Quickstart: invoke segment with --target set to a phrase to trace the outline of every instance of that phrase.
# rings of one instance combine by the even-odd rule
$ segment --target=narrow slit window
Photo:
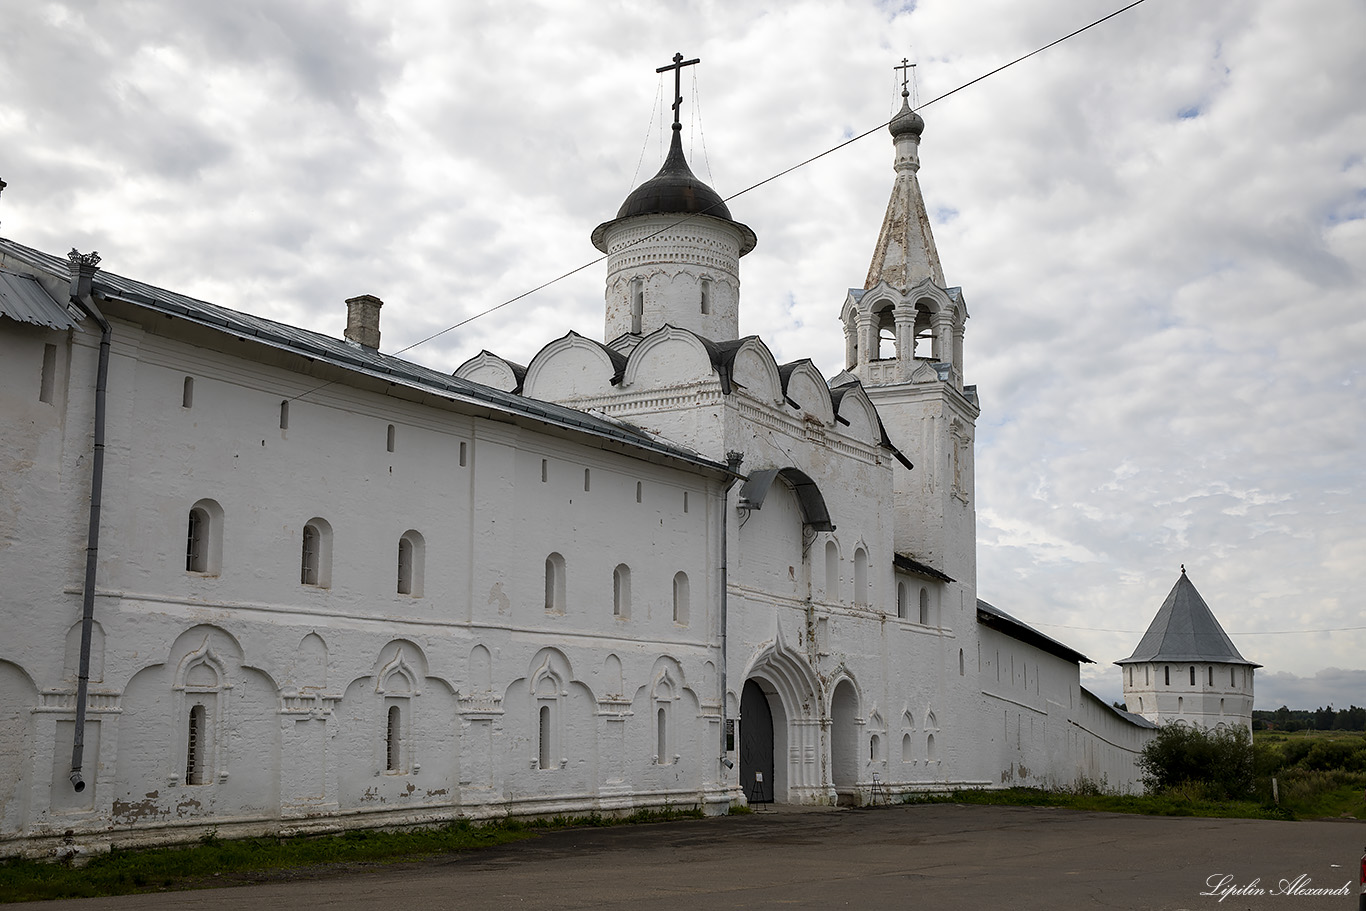
[[[701,281],[700,308],[701,314],[706,315],[711,313],[711,282],[708,278]]]
[[[188,722],[188,732],[185,783],[189,785],[203,785],[204,757],[203,753],[204,743],[204,730],[206,713],[204,704],[195,704],[190,711]]]
[[[541,463],[541,482],[544,483],[548,481],[548,460],[542,458]]]
[[[620,618],[629,617],[631,596],[630,583],[630,568],[624,564],[619,564],[613,571],[613,616]]]
[[[685,572],[678,572],[675,576],[673,582],[673,620],[677,624],[686,626],[689,622],[690,610],[690,585],[688,577]]]
[[[640,335],[642,331],[643,309],[643,281],[637,278],[632,280],[631,287],[631,333]]]
[[[1190,666],[1189,671],[1190,685],[1193,686],[1196,684],[1196,670],[1195,666]]]
[[[1164,685],[1170,686],[1170,666],[1164,666]]]
[[[538,711],[538,767],[543,770],[551,768],[551,711],[549,706],[543,704]]]
[[[319,582],[320,558],[321,541],[322,537],[320,529],[315,525],[310,523],[304,526],[302,535],[300,580],[303,585],[317,586]]]
[[[583,488],[586,493],[590,490],[590,469],[586,468],[585,467],[584,472]]]
[[[386,442],[387,451],[391,453],[395,451],[395,425],[391,424],[387,425]]]
[[[683,512],[688,514],[689,510],[689,495],[687,491],[683,491]]]
[[[39,400],[44,403],[51,403],[54,397],[56,374],[57,346],[53,344],[45,344],[41,369]]]
[[[398,706],[390,706],[387,713],[386,738],[386,771],[395,772],[400,770],[400,758],[401,714]]]
[[[207,540],[209,519],[206,511],[201,508],[194,508],[189,512],[188,521],[186,564],[186,572],[207,572]]]
[[[637,481],[635,491],[635,500],[638,504],[642,502],[642,482]]]
[[[924,625],[929,625],[929,597],[928,590],[922,587],[919,591],[919,624]]]
[[[1214,685],[1214,669],[1212,665],[1208,669],[1208,685],[1213,688]]]
[[[412,594],[413,556],[413,545],[411,539],[404,537],[399,540],[398,557],[398,567],[397,592],[401,594]]]
[[[905,582],[898,582],[897,612],[898,618],[903,619],[908,619],[908,600],[907,587]]]
[[[283,400],[280,404],[279,427],[283,430],[288,429],[289,421],[289,400]]]
[[[662,764],[668,764],[669,760],[667,750],[667,716],[665,708],[660,707],[657,712],[656,722],[657,726],[657,763]]]
[[[184,377],[182,393],[182,407],[186,409],[192,408],[193,404],[194,385],[194,381],[193,377]]]
[[[459,445],[458,463],[460,467],[465,467],[467,463],[467,443],[462,441]]]

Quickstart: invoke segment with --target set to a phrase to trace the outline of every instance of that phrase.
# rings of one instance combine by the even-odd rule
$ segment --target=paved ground
[[[818,812],[772,811],[731,818],[560,832],[513,845],[402,866],[378,866],[346,873],[224,889],[21,906],[51,909],[205,908],[215,911],[310,908],[416,911],[430,909],[690,909],[844,908],[1017,909],[1356,909],[1359,862],[1366,840],[1366,825],[1348,822],[1287,822],[1150,817],[1040,809],[932,805]],[[1322,897],[1280,893],[1280,882],[1304,875],[1317,887],[1351,886],[1350,896]],[[1224,875],[1229,885],[1261,888],[1265,895],[1202,896]]]

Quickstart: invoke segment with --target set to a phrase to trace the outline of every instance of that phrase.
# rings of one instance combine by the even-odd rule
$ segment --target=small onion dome
[[[912,134],[918,137],[922,134],[925,125],[922,117],[910,108],[907,97],[907,93],[903,92],[903,105],[901,109],[889,124],[889,130],[894,138],[907,134]]]
[[[718,193],[695,176],[688,165],[681,146],[680,130],[675,127],[669,153],[659,173],[635,189],[622,204],[614,220],[601,224],[592,233],[592,242],[601,252],[607,252],[605,236],[608,228],[627,218],[650,215],[696,215],[716,218],[734,225],[741,233],[740,255],[745,255],[755,247],[757,238],[749,227],[735,221]]]

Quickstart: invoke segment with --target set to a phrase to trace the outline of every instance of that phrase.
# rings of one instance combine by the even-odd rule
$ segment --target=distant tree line
[[[1331,705],[1313,710],[1291,710],[1284,705],[1274,711],[1253,711],[1252,730],[1276,730],[1288,732],[1302,730],[1332,730],[1361,731],[1366,730],[1366,708],[1353,705],[1348,708],[1334,710]]]

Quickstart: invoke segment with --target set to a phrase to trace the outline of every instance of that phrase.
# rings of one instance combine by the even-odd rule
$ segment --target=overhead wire
[[[395,351],[392,356],[401,355],[560,282],[602,262],[608,255],[603,254],[495,305],[471,315],[443,329]],[[1134,0],[1128,4],[1092,22],[927,101],[916,110],[928,107],[1103,23],[1136,7],[1147,0]],[[773,174],[720,200],[716,205],[723,205],[847,147],[882,130],[890,124],[890,118],[827,149]],[[706,213],[704,210],[686,216],[630,243],[634,245],[647,242]],[[327,386],[330,382],[293,397],[300,398]],[[661,127],[660,134],[661,144],[664,131]]]
[[[1055,40],[933,98],[921,105],[917,110],[928,107],[1105,22],[1147,1],[1133,0],[1133,2]],[[591,266],[598,264],[606,258],[604,254],[501,303],[473,315],[395,352],[401,354],[430,341],[578,273]],[[890,119],[736,192],[722,199],[720,204],[727,203],[880,131],[889,125]],[[693,219],[704,212],[691,214],[647,236],[634,240],[634,244],[643,243]]]

